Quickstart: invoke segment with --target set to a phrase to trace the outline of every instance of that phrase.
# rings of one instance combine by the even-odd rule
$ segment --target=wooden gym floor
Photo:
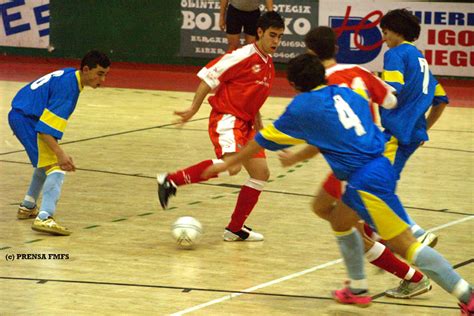
[[[321,156],[288,169],[280,167],[275,153],[267,153],[272,176],[256,208],[246,222],[266,237],[262,243],[224,243],[222,233],[232,211],[239,187],[247,177],[245,173],[181,188],[170,204],[172,210],[162,211],[156,197],[156,173],[175,170],[214,156],[207,134],[207,119],[209,107],[206,102],[192,121],[180,128],[173,123],[173,110],[187,107],[191,102],[193,93],[118,88],[84,89],[65,135],[63,147],[74,159],[79,170],[67,175],[55,218],[74,232],[70,237],[55,237],[31,231],[31,220],[16,220],[16,210],[28,187],[32,169],[21,146],[11,133],[6,120],[11,100],[24,83],[0,80],[0,179],[0,315],[38,314],[43,315],[169,315],[247,315],[458,315],[457,301],[434,284],[431,292],[409,300],[397,300],[384,297],[382,291],[398,285],[399,280],[366,264],[374,304],[366,309],[340,305],[331,300],[330,291],[341,286],[346,276],[334,238],[328,225],[311,213],[309,206],[313,195],[329,169]],[[440,121],[430,133],[431,141],[421,148],[409,162],[400,182],[398,191],[409,212],[419,225],[436,233],[439,237],[437,248],[469,282],[474,282],[473,141],[473,109],[468,107],[449,107]],[[192,215],[202,222],[205,232],[201,244],[194,250],[177,250],[170,234],[170,225],[178,216]],[[270,97],[262,112],[266,124],[277,117],[288,102],[288,98]],[[65,255],[63,259],[20,259],[23,254]]]

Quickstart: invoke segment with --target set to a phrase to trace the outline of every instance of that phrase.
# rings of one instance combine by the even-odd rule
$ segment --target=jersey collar
[[[84,88],[81,83],[81,75],[79,70],[78,69],[75,73],[78,84],[79,91],[82,92],[83,88]]]
[[[253,44],[257,53],[262,59],[265,63],[267,63],[269,59],[269,56],[272,56],[270,55],[265,55],[259,48],[256,44],[255,42],[254,44]]]
[[[311,91],[314,91],[319,90],[328,86],[325,84],[321,84],[323,85],[320,85],[312,89]]]

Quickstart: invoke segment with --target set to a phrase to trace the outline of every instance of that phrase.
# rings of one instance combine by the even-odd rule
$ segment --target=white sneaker
[[[264,236],[262,234],[252,231],[252,229],[244,225],[241,230],[237,232],[233,232],[226,228],[224,232],[223,237],[224,241],[262,241],[264,240]]]
[[[438,241],[438,236],[430,232],[425,232],[425,233],[417,238],[418,241],[424,245],[434,248],[436,245]]]

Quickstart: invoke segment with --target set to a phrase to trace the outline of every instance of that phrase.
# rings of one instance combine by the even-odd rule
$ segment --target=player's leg
[[[245,43],[247,44],[254,43],[256,40],[257,28],[257,21],[260,16],[260,11],[258,8],[257,10],[250,12],[246,12],[243,22],[243,25],[245,37]]]
[[[394,290],[390,290],[389,295],[399,298],[409,298],[421,294],[430,290],[431,286],[428,279],[424,275],[396,257],[389,249],[382,244],[371,239],[365,234],[363,224],[358,223],[357,228],[363,237],[365,257],[372,264],[402,279],[403,280],[400,286],[400,293],[394,293]],[[313,202],[313,211],[320,217],[330,221],[329,215],[335,204],[335,202],[341,198],[343,189],[343,184],[331,173],[326,179]],[[375,235],[372,231],[370,235]]]
[[[332,293],[335,300],[344,304],[354,304],[358,306],[365,307],[371,304],[371,298],[368,294],[368,284],[364,270],[364,246],[361,236],[354,227],[360,218],[354,211],[341,201],[338,201],[335,207],[330,214],[329,218],[333,231],[336,236],[338,245],[346,267],[350,280],[343,289],[337,290]]]
[[[228,43],[228,51],[234,50],[240,47],[240,38],[243,26],[242,21],[242,14],[246,13],[238,10],[231,5],[229,5],[227,10],[226,17],[226,32]]]
[[[239,193],[234,211],[224,233],[224,241],[239,241],[243,240],[248,241],[263,241],[264,238],[262,234],[253,231],[248,227],[243,225],[257,203],[265,184],[269,177],[270,173],[263,151],[256,156],[243,164],[250,177],[242,187]]]
[[[459,300],[461,304],[468,305],[473,303],[473,287],[458,274],[447,260],[442,255],[432,248],[422,245],[413,235],[409,228],[386,242],[398,253],[411,262],[416,265],[429,277],[439,285],[446,291],[454,296]]]
[[[37,231],[49,233],[55,235],[70,235],[71,231],[57,223],[53,216],[55,215],[57,203],[60,197],[63,184],[66,172],[60,169],[57,158],[53,151],[46,145],[42,139],[38,137],[38,167],[45,169],[46,177],[43,188],[43,196],[38,215],[32,225],[32,229]]]
[[[43,168],[36,168],[38,155],[37,142],[37,135],[35,131],[36,121],[28,117],[23,116],[21,113],[15,110],[11,110],[8,117],[10,126],[13,132],[25,149],[32,164],[35,168],[32,177],[30,185],[22,203],[21,203],[17,212],[17,218],[22,219],[35,218],[38,213],[36,202],[42,189],[46,176]]]
[[[396,173],[397,179],[400,179],[401,172],[402,172],[408,160],[414,153],[419,147],[420,143],[415,143],[404,145],[399,143],[397,138],[385,131],[384,133],[387,140],[386,146],[384,154],[391,162]],[[410,217],[409,220],[411,229],[415,237],[421,242],[426,245],[433,247],[436,245],[438,238],[436,235],[430,232],[427,232],[421,227]]]
[[[444,289],[458,298],[461,302],[466,304],[470,299],[472,287],[456,273],[450,265],[440,254],[430,247],[424,246],[416,240],[409,227],[409,218],[398,197],[395,193],[396,181],[396,175],[386,159],[377,159],[351,176],[351,183],[342,199],[356,210],[363,219],[373,227],[377,227],[379,235],[386,241],[393,250],[415,265],[430,278],[440,285]]]
[[[222,159],[207,159],[191,166],[168,173],[162,173],[157,175],[158,191],[158,197],[163,210],[168,207],[169,198],[175,195],[179,186],[201,182],[211,179],[201,177],[202,172],[214,163],[222,163]],[[217,157],[222,157],[237,151],[237,139],[242,137],[239,129],[241,122],[233,116],[228,114],[222,114],[211,111],[208,130],[211,142],[213,143],[215,151]],[[226,174],[231,175],[236,175],[240,170],[242,166],[236,166]],[[214,175],[212,178],[218,177]]]

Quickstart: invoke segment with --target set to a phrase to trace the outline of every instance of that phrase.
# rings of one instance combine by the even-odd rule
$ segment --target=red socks
[[[400,278],[413,282],[419,282],[423,278],[423,274],[416,270],[406,263],[397,258],[390,250],[379,242],[375,242],[371,249],[366,252],[366,256],[369,262],[384,270],[389,272]]]
[[[238,232],[242,227],[245,221],[255,206],[258,200],[260,194],[263,188],[265,182],[259,180],[253,179],[249,179],[242,187],[240,191],[235,209],[232,215],[231,220],[227,227],[227,228],[233,232]]]
[[[205,181],[211,178],[201,178],[201,174],[207,167],[211,166],[214,162],[213,160],[205,160],[197,164],[181,170],[176,171],[175,173],[170,173],[167,178],[172,181],[177,186]],[[218,177],[216,176],[210,177],[212,178]]]

